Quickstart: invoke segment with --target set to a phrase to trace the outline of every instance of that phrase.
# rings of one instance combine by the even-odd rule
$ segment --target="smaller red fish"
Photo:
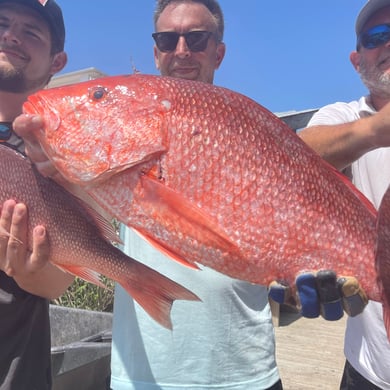
[[[92,214],[91,210],[53,181],[40,175],[30,161],[19,153],[3,145],[0,145],[0,163],[2,167],[0,171],[0,203],[10,198],[28,205],[30,230],[38,224],[45,226],[50,236],[51,246],[51,261],[61,268],[94,284],[103,286],[99,279],[100,273],[118,282],[145,310],[149,315],[162,325],[171,329],[170,311],[174,299],[199,300],[194,294],[183,287],[143,264],[127,256],[107,240],[119,241],[111,225],[97,215]],[[32,248],[31,237],[28,248]]]

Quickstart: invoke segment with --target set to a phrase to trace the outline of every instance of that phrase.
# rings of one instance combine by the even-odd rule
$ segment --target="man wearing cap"
[[[346,170],[354,183],[373,203],[378,208],[383,195],[390,183],[390,0],[370,0],[361,10],[356,21],[357,49],[350,54],[351,62],[369,91],[368,95],[348,103],[336,103],[324,107],[315,114],[306,128],[299,133],[302,139],[339,170]],[[348,318],[345,339],[344,352],[347,359],[340,389],[357,390],[390,389],[390,344],[387,338],[382,315],[382,307],[380,303],[370,301],[362,314]]]
[[[0,297],[0,390],[45,390],[51,388],[51,368],[49,310],[48,300],[60,296],[74,278],[47,262],[49,255],[49,243],[43,226],[36,226],[32,232],[33,242],[33,252],[29,252],[23,243],[27,242],[27,210],[25,205],[9,200],[1,206],[0,221]],[[12,122],[22,111],[22,105],[27,96],[44,87],[53,75],[63,69],[67,61],[67,57],[64,51],[65,29],[61,10],[53,0],[0,0],[0,141],[9,146],[23,151],[23,141],[13,132]]]

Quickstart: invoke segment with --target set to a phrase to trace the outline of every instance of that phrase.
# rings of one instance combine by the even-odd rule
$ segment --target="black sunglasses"
[[[362,46],[367,49],[374,49],[379,47],[385,44],[390,41],[390,24],[381,24],[376,26],[375,26],[364,32],[359,35],[357,43],[358,47]]]
[[[151,34],[154,40],[158,49],[162,52],[171,52],[176,49],[179,38],[182,36],[185,38],[186,44],[189,50],[193,52],[198,52],[203,51],[206,49],[209,39],[214,33],[207,31],[192,31],[182,34],[175,32],[158,32]]]

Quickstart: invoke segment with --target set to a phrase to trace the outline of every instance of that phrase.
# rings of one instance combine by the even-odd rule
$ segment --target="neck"
[[[26,100],[30,93],[23,93],[25,94],[17,93],[13,93],[0,91],[0,121],[5,121],[12,122],[16,117],[22,113],[22,105]]]

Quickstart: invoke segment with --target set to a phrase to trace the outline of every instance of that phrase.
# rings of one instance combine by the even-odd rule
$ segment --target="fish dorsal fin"
[[[144,209],[147,210],[154,220],[160,221],[160,224],[167,226],[172,225],[179,229],[183,236],[190,237],[197,241],[202,247],[214,248],[222,253],[232,256],[237,256],[239,253],[239,248],[221,228],[214,218],[186,199],[179,193],[171,189],[155,178],[148,175],[141,176],[141,183],[143,196],[139,200],[143,205]],[[193,263],[192,259],[188,259],[184,260],[180,255],[166,245],[153,239],[145,232],[138,228],[139,233],[142,235],[157,248],[163,251],[176,260]]]
[[[375,252],[375,262],[377,273],[377,282],[381,295],[383,310],[383,318],[389,342],[390,340],[390,185],[383,196],[378,212],[377,225],[377,240]]]
[[[372,203],[351,181],[347,176],[338,170],[332,165],[326,161],[322,160],[323,163],[328,166],[329,169],[334,172],[334,173],[351,191],[366,207],[375,218],[377,217],[377,211]]]

